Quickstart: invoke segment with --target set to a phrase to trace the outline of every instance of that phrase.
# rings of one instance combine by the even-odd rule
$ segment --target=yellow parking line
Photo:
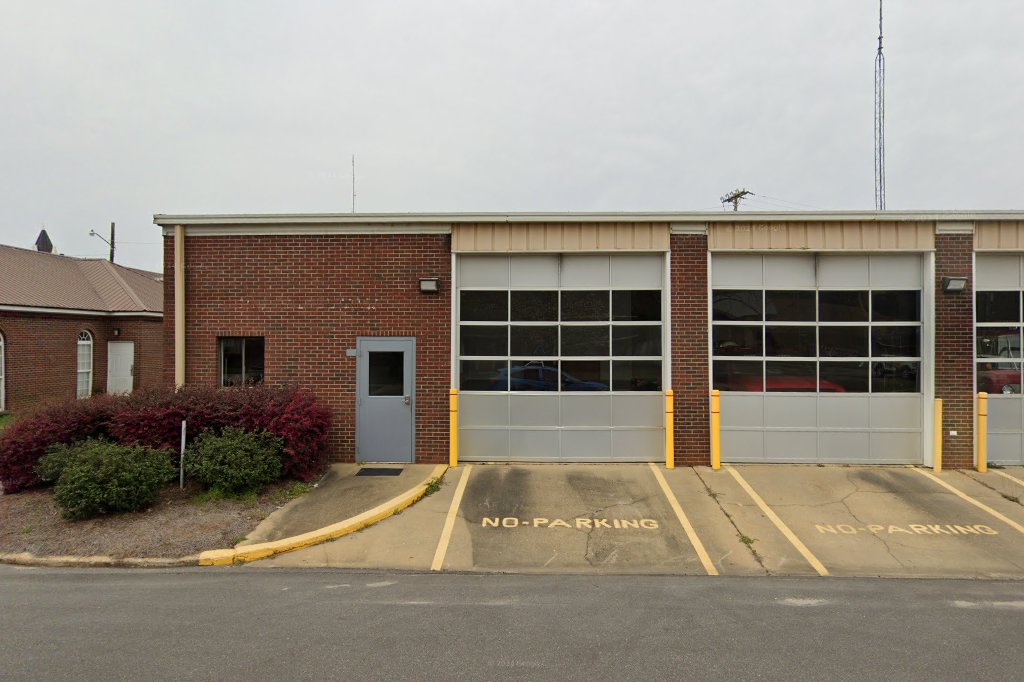
[[[442,567],[453,530],[456,517],[471,471],[472,465],[464,465],[461,477],[457,486],[450,508],[448,512],[439,542],[437,546],[430,571],[439,571]]]
[[[929,472],[923,470],[916,467],[914,470],[941,485],[959,497],[1006,523],[1020,532],[1024,534],[1024,526],[1014,521],[963,492]]]
[[[1004,472],[992,469],[989,469],[990,472],[995,473],[1008,479],[1013,481],[1018,484],[1024,487],[1024,480],[1019,479],[1015,477]]]
[[[817,571],[820,576],[828,576],[829,572],[815,556],[751,487],[735,468],[730,465],[726,465],[727,469],[735,479],[762,511],[797,550],[811,565]]]
[[[674,494],[672,492],[663,476],[654,463],[650,463],[649,465],[663,492],[681,524],[688,538],[695,550],[707,574],[714,576],[720,575],[717,570]]]

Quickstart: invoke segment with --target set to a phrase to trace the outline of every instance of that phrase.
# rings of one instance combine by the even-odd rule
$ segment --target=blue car
[[[501,369],[491,382],[491,390],[508,390],[510,380],[512,391],[558,391],[560,386],[562,391],[609,391],[608,384],[599,382],[580,380],[565,372],[560,372],[556,366],[540,365],[524,365]]]

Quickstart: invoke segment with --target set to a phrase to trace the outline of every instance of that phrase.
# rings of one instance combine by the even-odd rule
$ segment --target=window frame
[[[539,362],[538,367],[554,367],[563,378],[562,363],[591,362],[606,364],[608,377],[608,389],[594,390],[592,394],[661,394],[664,389],[664,376],[668,342],[665,337],[666,321],[666,294],[663,287],[601,287],[548,285],[532,287],[522,286],[477,286],[459,287],[455,299],[456,336],[453,340],[455,347],[456,379],[461,392],[491,394],[580,395],[583,391],[565,390],[561,380],[556,390],[516,390],[511,387],[512,362],[521,362],[517,367],[530,367],[529,363]],[[604,326],[608,329],[607,353],[599,355],[562,355],[562,331],[564,327]],[[648,326],[657,328],[661,355],[616,355],[613,348],[615,327]],[[600,320],[562,320],[563,292],[603,292],[607,294],[608,305],[607,318]],[[556,294],[555,320],[525,321],[512,319],[512,296],[514,292],[549,291]],[[658,309],[658,320],[615,320],[614,294],[621,291],[640,292],[656,292],[659,298]],[[504,292],[506,305],[505,320],[462,320],[462,293],[481,291]],[[506,331],[505,355],[471,355],[462,353],[462,329],[474,326],[504,327]],[[556,327],[555,355],[534,355],[512,354],[512,327]],[[615,390],[615,363],[633,361],[658,362],[657,389],[643,390]],[[464,361],[491,361],[504,364],[507,385],[504,390],[462,389]]]
[[[1008,364],[1017,366],[1009,369],[1017,374],[1017,391],[986,391],[991,395],[1022,397],[1022,377],[1024,370],[1024,288],[1004,287],[986,287],[977,289],[973,292],[974,328],[973,332],[975,383],[975,390],[981,393],[984,389],[982,371],[1008,371],[1007,368],[991,368],[987,370],[982,369],[982,364]],[[981,322],[977,321],[978,299],[983,293],[1017,292],[1017,321]],[[1018,356],[1007,356],[1005,360],[999,356],[983,357],[979,355],[978,332],[984,329],[999,329],[1002,328],[1013,328],[1017,330]]]
[[[266,381],[266,336],[219,336],[217,340],[219,368],[219,383],[221,388],[228,388],[242,386],[263,385]],[[226,373],[225,368],[225,341],[241,341],[241,374],[242,380],[240,384],[225,384]],[[263,363],[262,370],[259,380],[251,382],[248,379],[249,369],[246,358],[247,341],[259,340],[263,345]]]
[[[926,340],[924,324],[925,292],[923,288],[862,286],[854,287],[819,286],[784,286],[774,287],[738,285],[734,286],[716,286],[709,288],[709,326],[711,333],[709,340],[710,382],[715,389],[715,362],[740,362],[761,363],[761,389],[750,391],[722,388],[722,392],[753,394],[787,394],[924,395],[925,385],[922,370],[926,354],[924,347]],[[768,355],[767,331],[769,327],[814,327],[815,351],[813,356]],[[714,302],[716,293],[727,291],[760,291],[761,320],[714,320]],[[767,292],[785,292],[814,292],[814,320],[768,320]],[[821,328],[858,327],[867,329],[867,353],[862,356],[821,356]],[[865,292],[868,306],[865,320],[821,321],[821,292]],[[831,362],[861,362],[867,364],[867,391],[833,391],[821,389],[821,366]],[[874,293],[879,292],[893,292],[914,291],[918,297],[917,321],[874,321]],[[760,327],[760,355],[717,355],[714,340],[716,327]],[[883,356],[874,354],[874,329],[887,327],[913,327],[918,329],[918,356]],[[768,389],[769,363],[800,362],[814,363],[814,389],[772,390]],[[917,391],[875,391],[875,366],[883,364],[899,365],[912,363],[917,367]]]
[[[6,358],[5,354],[6,350],[6,346],[4,333],[0,329],[0,412],[6,411]]]
[[[89,330],[81,330],[78,334],[76,348],[76,399],[84,399],[92,396],[93,382],[94,356],[94,336]],[[88,347],[88,367],[83,370],[82,363],[82,348]],[[83,375],[87,380],[83,391]]]

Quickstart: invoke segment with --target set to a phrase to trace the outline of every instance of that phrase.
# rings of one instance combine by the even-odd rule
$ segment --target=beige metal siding
[[[993,221],[991,222],[977,223],[975,227],[975,250],[1024,250],[1024,221]]]
[[[529,252],[584,252],[607,251],[667,251],[669,247],[669,223],[602,223],[592,222],[588,223],[469,223],[452,225],[452,248],[454,252],[467,253],[475,252],[498,253]]]
[[[934,222],[911,222],[879,221],[861,222],[851,221],[817,222],[780,221],[776,222],[753,222],[719,223],[709,225],[709,249],[714,250],[880,250],[892,251],[897,250],[919,251],[934,249]]]

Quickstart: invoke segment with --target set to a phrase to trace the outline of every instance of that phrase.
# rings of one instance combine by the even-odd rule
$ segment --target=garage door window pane
[[[504,291],[462,291],[460,295],[460,320],[465,321],[508,321],[508,294]]]
[[[713,294],[712,313],[713,320],[724,321],[762,321],[762,293],[759,289],[755,291],[733,290],[715,290]]]
[[[737,326],[715,325],[713,329],[712,348],[714,356],[762,356],[762,326]]]
[[[460,389],[478,391],[508,391],[508,381],[507,362],[503,360],[462,360],[460,364]]]
[[[507,356],[508,352],[507,336],[508,332],[508,326],[461,326],[460,331],[460,347],[462,355],[475,356]]]
[[[769,356],[816,357],[816,342],[815,327],[791,326],[769,326],[765,327],[765,354]]]
[[[977,357],[981,358],[992,357],[1017,358],[1021,357],[1021,339],[1019,327],[979,327],[976,331],[977,335],[976,346]]]
[[[824,357],[868,357],[868,326],[823,326],[818,329],[819,337],[819,356]]]
[[[661,391],[662,366],[660,361],[612,361],[613,391]]]
[[[759,361],[731,361],[715,360],[713,368],[713,387],[720,390],[731,391],[759,392],[763,390],[763,363]]]
[[[511,291],[511,321],[558,321],[557,309],[558,303],[556,291]]]
[[[561,316],[562,321],[606,321],[610,320],[609,311],[609,291],[562,291]]]
[[[661,325],[617,325],[612,328],[612,354],[618,356],[661,356]]]
[[[609,326],[589,326],[562,326],[561,331],[561,356],[609,356]]]
[[[902,392],[915,393],[920,391],[919,375],[920,363],[916,362],[874,362],[872,366],[872,393]]]
[[[609,391],[609,377],[610,369],[608,361],[562,361],[562,391]]]
[[[1021,368],[1020,363],[1000,362],[979,363],[977,370],[978,391],[996,394],[1019,394],[1021,390]]]
[[[765,319],[771,321],[816,321],[816,293],[812,291],[765,291]]]
[[[868,320],[868,291],[819,291],[819,320],[823,322],[856,322]]]
[[[874,291],[872,295],[872,321],[903,321],[916,322],[921,320],[920,301],[920,291]]]
[[[612,291],[612,319],[616,321],[661,321],[661,291]]]
[[[872,327],[872,357],[915,357],[920,355],[920,327],[903,327]]]
[[[520,326],[512,325],[511,330],[511,354],[521,356],[557,356],[557,326]]]
[[[866,393],[869,389],[869,362],[821,362],[819,372],[819,392],[847,392]]]
[[[766,390],[770,392],[791,392],[808,391],[813,392],[817,390],[817,362],[776,362],[768,361],[766,365]]]
[[[546,363],[540,360],[521,360],[513,359],[510,363],[509,377],[510,391],[557,391],[559,387],[559,374],[557,362]]]
[[[978,322],[1020,322],[1021,318],[1020,301],[1020,291],[1007,291],[1005,292],[978,292],[977,296],[976,315]]]

